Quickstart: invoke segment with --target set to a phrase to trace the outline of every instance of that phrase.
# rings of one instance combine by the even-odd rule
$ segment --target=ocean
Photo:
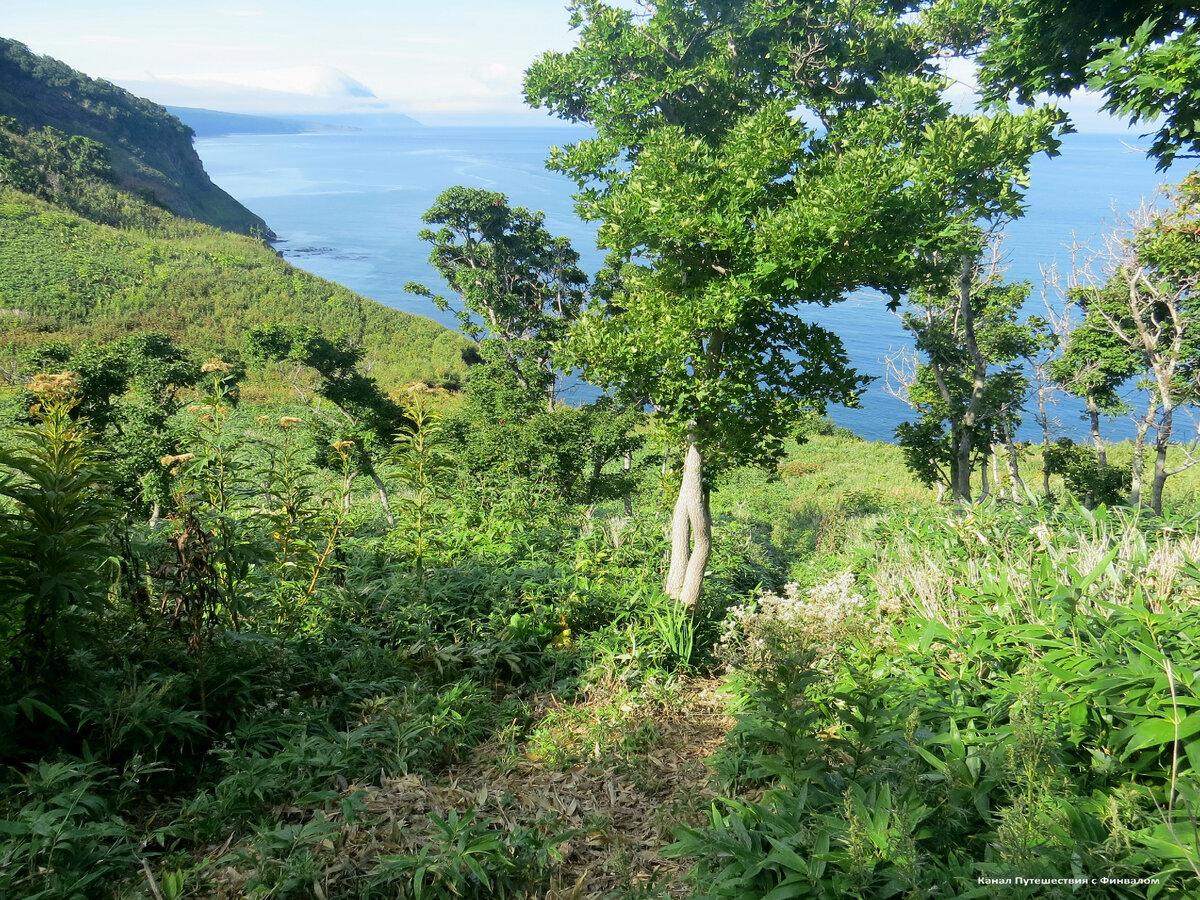
[[[567,143],[587,134],[579,128],[559,126],[538,128],[426,127],[403,131],[270,135],[234,135],[196,140],[196,148],[212,180],[266,220],[281,239],[276,248],[293,264],[391,306],[454,326],[453,317],[403,290],[404,283],[417,280],[444,294],[444,286],[427,261],[429,246],[417,238],[422,215],[443,189],[458,184],[505,192],[511,204],[544,211],[548,230],[569,237],[591,272],[600,266],[601,254],[594,247],[594,228],[575,217],[571,181],[543,167],[549,146]],[[1032,313],[1039,307],[1043,268],[1055,265],[1065,274],[1071,267],[1071,244],[1095,246],[1120,218],[1184,172],[1159,173],[1126,135],[1078,134],[1066,137],[1059,157],[1034,161],[1025,217],[1009,225],[1004,243],[1008,279],[1034,282]],[[827,309],[813,308],[811,318],[840,335],[856,368],[869,375],[883,376],[885,358],[912,343],[882,299],[863,292]],[[869,439],[892,441],[896,425],[912,416],[906,405],[885,392],[882,376],[865,392],[859,409],[830,408],[833,419]],[[1083,436],[1079,406],[1064,401],[1057,406],[1058,434]],[[1131,424],[1117,419],[1106,430],[1114,438],[1131,434]],[[1037,438],[1030,415],[1019,437]]]

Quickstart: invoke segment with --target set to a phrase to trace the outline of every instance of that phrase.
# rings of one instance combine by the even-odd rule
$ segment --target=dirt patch
[[[733,723],[713,682],[693,682],[679,696],[677,704],[652,706],[638,711],[636,728],[650,722],[657,737],[653,746],[633,758],[616,761],[597,744],[591,758],[563,770],[523,756],[498,763],[494,748],[481,747],[472,762],[435,781],[417,775],[388,780],[368,791],[367,808],[385,822],[403,822],[403,850],[412,853],[429,833],[427,815],[474,809],[478,818],[493,819],[509,831],[538,822],[571,833],[558,848],[564,859],[554,880],[570,890],[558,889],[551,896],[594,897],[631,885],[661,882],[672,885],[671,894],[683,895],[680,877],[688,866],[684,860],[662,858],[659,851],[672,841],[670,827],[705,812],[713,796],[709,786],[711,772],[704,762],[721,745]]]

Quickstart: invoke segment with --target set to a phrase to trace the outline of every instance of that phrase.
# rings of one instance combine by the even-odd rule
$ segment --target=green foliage
[[[399,896],[416,900],[427,897],[443,900],[454,898],[528,897],[528,890],[546,879],[541,870],[550,859],[561,858],[552,844],[563,835],[542,837],[523,828],[506,836],[492,823],[476,819],[474,810],[469,808],[462,814],[452,808],[443,818],[432,812],[428,816],[435,829],[430,842],[415,856],[383,856],[369,880],[373,888],[401,889]]]
[[[1102,504],[1108,506],[1118,505],[1127,499],[1131,484],[1131,474],[1128,469],[1101,463],[1095,448],[1074,444],[1070,439],[1064,438],[1043,449],[1047,468],[1050,473],[1060,475],[1069,493],[1088,509]]]
[[[462,300],[457,313],[461,330],[479,343],[479,362],[469,375],[464,414],[448,426],[472,472],[483,477],[515,478],[573,499],[604,500],[629,489],[628,481],[602,473],[605,466],[641,444],[630,433],[642,416],[637,410],[617,408],[608,397],[573,409],[555,404],[564,365],[559,357],[569,329],[583,310],[587,277],[578,267],[578,256],[565,238],[553,236],[543,226],[543,214],[509,206],[503,194],[455,186],[443,192],[422,219],[442,228],[422,230],[420,237],[434,246],[429,260]],[[444,311],[450,302],[421,285],[409,284],[407,290],[431,298]]]
[[[364,351],[345,340],[332,341],[313,326],[273,324],[250,329],[243,343],[252,358],[306,367],[317,373],[316,398],[310,404],[319,462],[337,469],[345,458],[352,459],[358,470],[377,480],[376,461],[410,423],[401,406],[384,393],[373,378],[363,374],[358,368]],[[321,409],[321,399],[333,407],[333,413]]]
[[[696,875],[703,897],[878,897],[948,889],[960,896],[995,896],[980,879],[1082,878],[1100,896],[1188,896],[1200,875],[1192,842],[1198,808],[1186,775],[1199,761],[1190,750],[1197,686],[1188,664],[1200,635],[1194,604],[1197,572],[1165,562],[1174,540],[1194,541],[1194,525],[1142,532],[1136,520],[1076,509],[1050,512],[991,506],[958,520],[897,524],[910,533],[912,557],[879,560],[870,575],[874,605],[819,604],[814,593],[769,607],[771,628],[743,615],[733,628],[776,649],[764,657],[740,657],[741,676],[751,700],[720,767],[734,783],[766,784],[763,800],[719,803],[707,827],[680,829],[674,852],[698,858]],[[892,627],[830,638],[863,613]],[[1058,896],[1043,887],[1003,887],[1018,896]],[[1116,879],[1156,879],[1125,888]]]
[[[118,209],[109,228],[0,184],[0,240],[6,251],[0,258],[0,293],[5,299],[0,318],[0,338],[8,355],[54,341],[103,347],[138,331],[150,331],[166,335],[201,360],[216,355],[228,360],[241,348],[244,334],[255,327],[287,322],[316,328],[330,342],[359,348],[380,382],[396,387],[416,380],[456,385],[465,368],[462,353],[468,342],[434,322],[389,309],[288,265],[273,251],[257,242],[172,217],[127,194],[112,192]],[[273,373],[261,379],[257,391],[281,389]]]
[[[685,671],[690,667],[696,642],[696,623],[693,617],[693,609],[674,602],[663,594],[656,594],[649,605],[651,619],[660,639],[670,653],[673,662],[680,670]]]
[[[26,371],[42,372],[66,369],[74,374],[78,403],[73,414],[84,419],[95,430],[117,476],[114,486],[118,494],[141,511],[167,500],[168,488],[159,459],[170,451],[180,437],[169,421],[181,406],[183,391],[198,384],[202,369],[168,336],[146,331],[99,346],[87,344],[75,347],[60,341],[34,347],[23,356]],[[231,389],[242,373],[231,366],[223,376]]]
[[[1136,223],[1134,233],[1121,236],[1105,271],[1103,283],[1077,290],[1072,298],[1085,310],[1084,320],[1076,330],[1086,348],[1099,350],[1090,363],[1097,373],[1085,384],[1093,407],[1112,405],[1104,391],[1132,376],[1142,376],[1139,385],[1147,394],[1145,411],[1138,417],[1134,458],[1131,469],[1133,503],[1141,503],[1143,452],[1149,431],[1154,430],[1155,465],[1149,505],[1156,513],[1162,513],[1162,491],[1167,477],[1180,471],[1166,469],[1166,456],[1172,436],[1176,411],[1200,400],[1196,377],[1200,364],[1200,342],[1195,291],[1200,265],[1196,239],[1197,222],[1200,218],[1200,177],[1193,173],[1171,193],[1172,206]]]
[[[892,11],[798,3],[788,11],[664,4],[644,19],[600,3],[584,3],[574,11],[582,42],[570,54],[547,54],[527,73],[526,97],[566,118],[591,123],[599,135],[553,154],[550,164],[578,180],[583,215],[601,220],[600,243],[614,252],[616,288],[611,304],[586,316],[572,341],[573,357],[588,377],[650,402],[680,429],[692,428],[714,462],[772,458],[797,416],[831,402],[851,402],[860,387],[835,336],[798,318],[799,304],[833,302],[855,287],[872,285],[895,296],[940,265],[914,247],[949,249],[968,238],[966,225],[986,210],[1014,210],[1030,155],[1055,146],[1053,114],[990,120],[950,115],[938,98],[938,78],[920,62],[936,55],[935,39],[914,15],[900,20]],[[800,35],[818,30],[840,35],[794,65],[787,49]],[[821,134],[803,125],[796,108],[808,109],[826,128]],[[656,74],[631,84],[621,77],[629,66]],[[845,90],[827,89],[823,72]],[[943,193],[944,174],[956,187]]]
[[[499,195],[457,188],[438,199],[426,236],[482,347],[462,405],[442,417],[414,387],[407,411],[384,391],[404,377],[457,378],[462,343],[288,268],[254,242],[216,234],[100,186],[104,162],[91,144],[2,120],[0,157],[26,188],[0,187],[0,290],[13,301],[0,326],[30,367],[41,406],[31,425],[0,436],[0,893],[24,896],[184,895],[478,897],[554,894],[568,839],[551,821],[496,818],[433,798],[442,779],[547,766],[553,778],[616,777],[663,801],[660,829],[677,811],[649,759],[673,751],[670,718],[693,679],[725,666],[737,723],[715,768],[729,798],[677,831],[674,852],[694,857],[697,895],[718,897],[995,896],[984,877],[1158,877],[1160,885],[1106,885],[1103,896],[1191,896],[1197,882],[1200,590],[1197,523],[1046,503],[937,511],[900,467],[901,450],[821,432],[813,411],[858,387],[835,339],[798,318],[800,302],[831,303],[854,285],[943,297],[957,254],[977,249],[975,218],[1014,213],[1030,155],[1054,146],[1055,114],[967,118],[944,107],[930,62],[941,50],[978,47],[974,4],[662,4],[642,17],[589,1],[575,7],[581,47],[542,58],[529,73],[529,91],[561,114],[597,124],[597,136],[557,155],[616,260],[598,281],[588,314],[573,250]],[[681,433],[690,430],[728,489],[714,498],[706,595],[689,608],[664,595],[662,541]],[[1023,287],[983,285],[977,343],[1003,369],[1005,397],[985,405],[1010,428],[1020,386],[1010,364],[1037,335],[1015,318]],[[1135,242],[1153,287],[1196,275],[1190,186],[1182,203]],[[565,337],[587,366],[629,365],[611,377],[629,401],[569,409],[547,403]],[[1104,470],[1082,449],[1056,462],[1068,487],[1107,500]],[[964,351],[934,307],[923,349],[961,372]],[[382,812],[389,784],[425,785],[427,806]],[[774,459],[797,430],[811,440],[771,472],[736,465]],[[647,400],[663,409],[651,451],[636,436]],[[150,523],[123,516],[131,501],[162,510]],[[626,450],[641,457],[628,472],[613,473]],[[1193,381],[1190,361],[1171,376],[1182,387]]]
[[[515,479],[539,491],[548,491],[574,502],[600,502],[618,497],[630,490],[635,476],[611,471],[613,463],[642,446],[643,438],[633,430],[645,421],[640,410],[620,407],[607,398],[577,407],[559,406],[549,411],[500,371],[476,369],[470,374],[463,413],[447,422],[448,437],[457,445],[460,459],[477,476],[505,482]]]
[[[72,762],[39,762],[31,767],[19,784],[6,784],[5,801],[0,807],[0,857],[6,861],[0,869],[0,892],[7,896],[32,898],[100,897],[134,866],[138,850],[136,834],[115,810],[121,802],[114,802],[113,792],[128,801],[136,792],[138,780],[156,769],[136,762],[119,773],[98,762],[76,760]]]
[[[852,370],[839,338],[800,315],[804,304],[829,305],[858,288],[875,287],[896,302],[910,288],[943,284],[954,259],[980,250],[976,220],[1017,214],[1032,155],[1056,152],[1062,115],[1048,108],[1021,115],[954,115],[942,94],[943,79],[931,62],[948,48],[944,21],[925,21],[924,13],[943,4],[771,3],[719,4],[659,3],[643,14],[589,0],[571,7],[580,40],[569,53],[546,53],[526,72],[526,101],[593,128],[596,136],[551,153],[550,166],[576,180],[580,215],[599,222],[598,244],[611,252],[597,292],[606,302],[593,304],[572,330],[568,359],[585,377],[631,405],[651,405],[685,459],[665,590],[688,605],[698,602],[711,547],[709,497],[716,473],[742,464],[775,462],[796,426],[831,403],[855,404],[866,379]]]
[[[1050,342],[1046,321],[1036,317],[1018,319],[1030,289],[1029,283],[1004,284],[996,276],[974,277],[966,289],[967,272],[959,289],[969,290],[969,296],[922,291],[909,298],[911,310],[903,315],[904,327],[916,338],[916,348],[921,357],[913,383],[908,387],[909,403],[920,416],[919,420],[900,424],[895,433],[910,468],[926,485],[941,484],[952,489],[955,499],[970,499],[971,472],[986,465],[995,444],[1009,444],[1018,427],[1028,385],[1021,363]]]
[[[1137,355],[1106,322],[1098,305],[1090,302],[1091,291],[1075,291],[1071,300],[1084,310],[1084,319],[1068,334],[1062,354],[1049,365],[1049,373],[1056,383],[1069,393],[1085,400],[1089,408],[1108,415],[1126,411],[1128,405],[1120,398],[1119,389],[1138,373],[1139,363]]]
[[[0,619],[0,664],[21,673],[21,679],[36,679],[52,672],[64,649],[85,639],[91,618],[105,603],[104,589],[111,581],[109,538],[119,511],[104,486],[107,479],[100,452],[84,429],[72,422],[67,395],[46,393],[45,402],[36,406],[37,424],[15,430],[15,445],[0,452],[0,494],[12,506],[0,518],[0,556],[6,557],[8,586]],[[65,386],[61,380],[50,385],[59,391]]]
[[[1149,151],[1164,169],[1179,155],[1193,155],[1200,146],[1196,128],[1200,113],[1192,89],[1200,63],[1195,11],[1190,5],[1172,0],[1138,0],[1089,8],[1047,0],[1008,0],[990,7],[984,19],[991,38],[981,58],[985,96],[997,103],[1005,102],[1014,90],[1018,100],[1027,103],[1043,91],[1062,96],[1084,86],[1105,96],[1105,109],[1133,121],[1159,124]]]
[[[566,238],[553,236],[543,227],[544,216],[521,207],[510,208],[503,194],[458,186],[444,191],[422,218],[425,223],[442,226],[436,231],[424,228],[418,236],[434,246],[429,261],[461,299],[462,305],[456,313],[462,332],[481,344],[482,355],[489,364],[501,368],[533,396],[548,394],[551,406],[555,395],[556,366],[552,357],[554,344],[561,339],[582,308],[587,277],[578,267],[578,256]],[[449,302],[424,286],[410,282],[405,290],[433,299],[440,310],[449,309]]]
[[[414,396],[407,406],[407,414],[412,423],[411,430],[400,433],[389,456],[389,462],[404,493],[398,499],[398,526],[393,533],[391,544],[402,552],[418,573],[423,573],[428,560],[440,561],[448,548],[445,541],[450,511],[450,488],[456,462],[447,451],[446,441],[439,417],[428,409],[418,396]]]

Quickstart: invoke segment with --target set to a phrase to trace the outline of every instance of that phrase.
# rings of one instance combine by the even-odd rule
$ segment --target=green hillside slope
[[[125,196],[123,203],[139,212],[144,225],[119,227],[94,223],[62,207],[7,187],[0,192],[0,345],[10,352],[52,339],[107,341],[139,329],[168,332],[202,353],[237,347],[241,335],[250,327],[267,322],[297,322],[317,326],[331,336],[343,335],[364,347],[371,372],[386,388],[417,380],[455,382],[463,368],[464,339],[431,320],[394,310],[291,266],[260,242],[175,217]]]
[[[0,115],[12,117],[26,129],[50,127],[66,134],[91,138],[107,147],[116,182],[124,189],[143,196],[182,216],[239,233],[271,235],[264,221],[211,182],[192,146],[192,130],[156,103],[138,97],[106,81],[93,79],[50,57],[37,56],[20,42],[0,38]]]

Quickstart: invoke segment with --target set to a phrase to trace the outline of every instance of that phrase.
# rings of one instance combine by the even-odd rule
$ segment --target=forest
[[[1052,100],[1086,84],[1116,114],[1152,129],[1150,153],[1164,167],[1196,155],[1200,40],[1192,7],[1151,1],[1098,10],[1047,1],[669,0],[628,9],[582,0],[570,6],[576,46],[537,57],[525,74],[526,102],[592,131],[546,161],[576,181],[578,214],[596,223],[606,265],[592,274],[540,214],[490,190],[446,185],[418,233],[441,283],[408,287],[458,317],[458,333],[394,311],[286,265],[261,239],[186,220],[118,184],[105,142],[53,126],[0,117],[0,792],[0,898],[668,898],[1195,897],[1200,890],[1200,475],[1194,415],[1200,400],[1200,175],[1183,175],[1165,198],[1136,212],[1036,310],[1033,284],[1006,281],[994,248],[1005,224],[1020,216],[1032,158],[1057,153],[1071,123]],[[913,340],[890,381],[912,410],[893,444],[864,442],[825,417],[830,405],[856,403],[867,378],[852,368],[840,339],[804,314],[865,287],[885,294]],[[971,112],[951,107],[939,58],[975,59],[983,98]],[[1056,435],[1046,408],[1060,395],[1082,404],[1090,439],[1076,443]],[[563,386],[574,377],[600,389],[589,403],[565,404]],[[1115,443],[1104,434],[1115,417],[1133,417],[1136,439]],[[1038,425],[1041,441],[1017,439],[1023,421]]]

